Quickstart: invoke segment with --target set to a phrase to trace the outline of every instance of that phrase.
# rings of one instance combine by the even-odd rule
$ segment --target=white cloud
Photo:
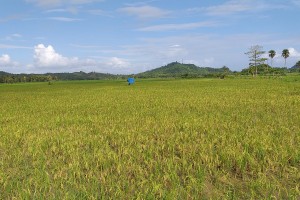
[[[51,17],[47,19],[52,20],[53,20],[65,22],[71,22],[78,21],[82,21],[82,19],[73,18],[59,17]]]
[[[73,5],[86,4],[94,2],[100,2],[104,0],[25,0],[26,2],[35,4],[36,5],[42,7],[55,7],[65,5]]]
[[[87,10],[86,12],[92,15],[96,15],[101,16],[113,18],[114,16],[114,14],[112,12],[103,10],[101,9],[90,9],[92,10]]]
[[[298,55],[298,47],[300,43],[295,38],[278,44],[270,43],[268,42],[278,41],[277,36],[273,36],[268,34],[238,34],[230,35],[208,34],[199,34],[190,32],[190,33],[177,36],[155,37],[147,37],[139,38],[138,44],[115,46],[98,46],[93,44],[87,45],[72,45],[73,47],[80,48],[82,51],[89,52],[108,57],[93,57],[93,59],[102,61],[101,69],[106,69],[111,72],[114,68],[116,73],[122,73],[123,69],[117,71],[117,64],[110,68],[112,61],[111,57],[126,58],[124,68],[128,66],[126,72],[132,73],[136,73],[155,68],[174,61],[194,63],[199,66],[212,67],[221,67],[225,65],[232,70],[238,70],[248,67],[248,57],[244,54],[252,44],[259,44],[263,45],[266,51],[272,49],[276,50],[278,58],[274,58],[274,67],[279,67],[284,66],[284,60],[281,56],[281,52],[284,46],[292,47],[296,50],[294,51],[290,49],[291,56],[287,59],[287,66],[292,66],[300,58],[292,57],[294,54]],[[94,65],[100,66],[99,62]],[[294,44],[294,46],[289,44]]]
[[[0,50],[1,48],[6,49],[31,49],[31,47],[21,46],[14,45],[0,44]]]
[[[65,9],[51,9],[44,12],[47,13],[60,13],[67,12],[67,10]]]
[[[13,62],[8,54],[2,54],[4,55],[0,56],[0,67],[14,67],[18,65],[18,63],[14,61]]]
[[[213,6],[205,7],[201,7],[188,9],[189,12],[205,12],[206,14],[215,16],[218,15],[229,15],[239,13],[252,12],[263,11],[273,9],[280,9],[287,8],[288,6],[284,4],[275,4],[269,3],[259,0],[242,0],[244,1],[238,0],[231,0],[222,4]]]
[[[126,73],[130,71],[129,68],[131,64],[128,60],[117,57],[104,57],[96,59],[80,59],[76,57],[66,57],[56,52],[54,48],[50,45],[46,47],[44,44],[40,44],[34,47],[34,64],[31,68],[31,70],[43,71],[47,70],[51,70],[54,72],[62,71],[65,72],[78,71],[80,70],[88,72],[93,71],[101,72],[118,73],[122,73],[120,72]]]
[[[150,26],[138,29],[140,31],[164,31],[181,30],[186,30],[198,28],[205,27],[210,27],[215,26],[218,24],[215,22],[208,21],[206,22],[197,22],[193,23],[175,24],[164,24],[152,26]]]
[[[295,48],[291,47],[289,48],[288,48],[290,55],[289,53],[289,58],[300,58],[300,52],[298,52]],[[282,59],[282,50],[278,51],[274,51],[276,52],[275,58]],[[265,54],[265,58],[266,56],[268,59],[268,55],[269,55],[267,51]]]
[[[9,55],[5,54],[1,56],[0,59],[0,63],[3,64],[7,64],[11,62],[10,57]]]
[[[34,53],[35,64],[39,67],[58,67],[69,66],[78,62],[78,58],[74,57],[75,58],[70,58],[64,57],[61,55],[55,52],[54,48],[50,45],[47,48],[44,44],[40,44],[34,47]]]
[[[287,67],[292,67],[296,62],[300,60],[300,52],[298,52],[295,48],[291,47],[289,49],[288,47],[289,53],[290,53],[288,59],[287,57],[286,63]],[[285,65],[285,61],[282,55],[283,48],[279,49],[281,50],[275,50],[276,52],[276,54],[273,60],[274,66],[275,67],[284,67]],[[266,52],[265,57],[269,59],[267,62],[269,62],[269,64],[271,64],[271,60],[268,55],[268,52]],[[280,46],[282,46],[281,44]]]
[[[299,52],[294,48],[290,47],[292,48],[288,48],[290,55],[290,57],[296,57],[300,58],[300,52]]]
[[[12,34],[10,35],[5,37],[5,41],[6,40],[10,41],[22,38],[22,35],[20,34],[14,33],[16,34]]]
[[[104,63],[105,65],[115,68],[123,69],[129,67],[130,63],[129,65],[129,62],[123,59],[117,57],[113,57],[109,59],[105,62]]]
[[[74,6],[70,6],[72,7],[69,7],[65,9],[60,8],[58,9],[50,9],[43,12],[45,13],[68,13],[77,14],[78,12],[78,8]]]
[[[213,15],[221,15],[232,14],[234,13],[248,11],[252,9],[251,1],[247,1],[231,0],[233,1],[229,1],[221,5],[213,6],[209,7],[205,9],[208,14]]]
[[[174,48],[180,47],[182,46],[178,44],[174,44],[174,45],[169,46],[172,48]]]
[[[150,6],[144,6],[136,7],[133,6],[129,7],[125,7],[118,10],[127,14],[140,18],[138,19],[152,19],[165,17],[171,12],[169,11],[163,10],[159,8]]]
[[[11,35],[12,37],[16,37],[19,38],[23,36],[20,34],[19,34],[16,33]]]
[[[139,6],[146,5],[150,3],[152,3],[160,0],[149,0],[147,1],[141,1],[129,3],[124,4],[127,6]]]

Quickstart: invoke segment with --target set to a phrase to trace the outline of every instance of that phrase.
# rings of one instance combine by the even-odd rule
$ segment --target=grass
[[[300,79],[296,76],[279,79],[228,79],[222,80],[212,79],[178,80],[138,80],[134,86],[127,86],[126,81],[90,81],[56,82],[51,85],[44,83],[0,85],[0,199],[158,199],[286,199],[299,199],[300,192]]]

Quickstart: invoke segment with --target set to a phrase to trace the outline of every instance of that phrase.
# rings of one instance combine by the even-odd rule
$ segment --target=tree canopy
[[[288,49],[284,49],[282,52],[282,57],[284,57],[285,61],[285,68],[286,66],[286,60],[289,56],[290,53]]]

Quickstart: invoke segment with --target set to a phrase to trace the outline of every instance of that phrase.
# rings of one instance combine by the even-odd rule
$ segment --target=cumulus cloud
[[[123,59],[115,57],[111,57],[113,58],[109,58],[106,62],[103,63],[111,67],[115,68],[119,68],[121,69],[126,68],[130,65],[129,62]]]
[[[0,63],[2,64],[6,64],[10,63],[11,59],[10,61],[10,56],[6,54],[5,54],[1,56],[0,59]]]
[[[14,61],[13,62],[8,54],[2,54],[4,55],[0,56],[0,67],[14,67],[18,65],[18,63]]]
[[[289,51],[289,56],[286,61],[286,65],[289,67],[293,66],[296,62],[300,60],[300,52],[295,49],[296,48],[291,47],[286,49],[290,50]],[[274,60],[275,66],[280,67],[286,66],[285,65],[285,60],[282,56],[282,52],[283,48],[279,49],[281,50],[276,51],[276,54],[273,60]],[[266,53],[265,57],[268,58],[269,58],[268,53]]]
[[[75,58],[70,58],[64,57],[56,52],[52,46],[50,45],[46,47],[44,44],[40,44],[34,47],[34,53],[35,64],[40,67],[57,67],[68,66],[76,63],[77,61],[78,63],[78,58],[74,57]]]
[[[300,52],[299,52],[294,48],[288,48],[290,55],[290,57],[296,57],[300,58]]]
[[[125,7],[118,10],[127,14],[140,18],[138,19],[152,19],[165,17],[171,12],[156,7],[148,6],[141,6],[137,7],[131,6],[129,7]]]
[[[88,71],[108,72],[112,73],[125,72],[129,71],[130,63],[128,60],[116,57],[107,57],[95,59],[80,59],[77,57],[66,57],[56,52],[52,45],[45,46],[44,44],[39,44],[34,47],[34,65],[32,68],[33,71],[35,67],[41,71],[42,69],[56,71],[54,72],[61,71],[68,72],[72,71],[76,71],[80,70],[90,72]]]
[[[300,52],[298,52],[295,48],[291,47],[289,49],[288,47],[289,53],[289,58],[300,58]],[[280,51],[276,51],[276,53],[275,58],[282,59],[282,50],[278,50]],[[265,54],[266,59],[267,58],[270,57],[267,55],[269,55],[267,51]]]

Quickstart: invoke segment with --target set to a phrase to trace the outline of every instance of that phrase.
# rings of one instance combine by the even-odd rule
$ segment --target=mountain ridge
[[[230,72],[230,69],[226,67],[219,68],[203,67],[199,67],[194,64],[186,64],[177,62],[173,62],[163,66],[150,70],[140,73],[136,74],[137,77],[143,78],[166,77],[182,77],[186,76],[190,77],[190,76],[194,77],[201,76],[205,76],[211,74],[217,74],[226,72]]]
[[[22,76],[51,76],[56,77],[60,80],[88,80],[111,79],[124,77],[133,76],[141,78],[154,77],[174,77],[188,75],[192,75],[196,76],[212,74],[217,73],[223,73],[224,70],[231,71],[226,67],[221,68],[203,67],[199,67],[194,64],[186,64],[177,62],[173,62],[164,66],[158,67],[144,72],[133,74],[127,75],[119,74],[117,75],[108,73],[94,72],[88,72],[88,73],[81,71],[77,72],[47,73],[28,73],[30,74],[23,73],[17,74],[0,71],[0,76],[13,76],[17,77]]]

